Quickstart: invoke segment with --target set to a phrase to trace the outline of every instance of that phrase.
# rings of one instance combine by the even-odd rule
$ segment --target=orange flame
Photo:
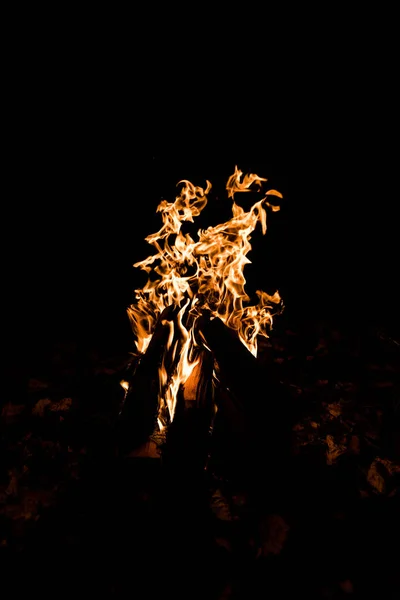
[[[173,203],[163,200],[156,210],[161,213],[163,224],[159,231],[145,238],[155,249],[155,253],[134,265],[148,273],[148,279],[143,288],[135,290],[135,302],[128,309],[138,353],[145,353],[153,334],[157,320],[164,309],[171,305],[177,308],[177,318],[164,322],[169,328],[169,335],[159,373],[159,406],[158,423],[161,430],[174,419],[179,388],[185,383],[198,362],[198,345],[195,338],[195,323],[204,310],[211,314],[211,318],[218,317],[229,327],[236,330],[241,341],[253,355],[257,355],[257,336],[268,337],[268,331],[273,325],[273,315],[283,307],[278,291],[271,295],[261,290],[257,290],[258,304],[249,305],[250,298],[245,291],[244,267],[251,262],[246,256],[251,249],[250,236],[259,222],[264,235],[267,228],[266,206],[274,212],[280,208],[266,201],[269,196],[283,197],[277,190],[270,190],[247,212],[233,201],[236,193],[252,191],[251,186],[261,188],[266,179],[253,174],[246,175],[242,181],[242,173],[236,166],[234,174],[229,177],[226,187],[229,196],[232,200],[232,218],[225,223],[198,231],[198,240],[194,241],[188,233],[184,234],[181,229],[185,221],[192,222],[206,206],[211,185],[208,180],[205,190],[185,180],[179,182],[183,187]]]

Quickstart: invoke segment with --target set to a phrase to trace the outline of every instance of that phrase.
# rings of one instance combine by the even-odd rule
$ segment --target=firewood
[[[213,358],[209,351],[200,350],[198,366],[192,372],[189,378],[182,387],[179,394],[175,417],[169,428],[165,450],[163,454],[164,462],[168,469],[177,472],[184,472],[192,477],[198,477],[199,472],[203,470],[207,457],[210,426],[214,412],[212,382],[212,376],[214,364]]]
[[[144,445],[155,429],[158,405],[158,369],[168,336],[168,329],[165,325],[165,321],[173,318],[174,311],[172,307],[167,307],[160,316],[156,325],[155,330],[148,347],[145,353],[134,360],[127,375],[129,386],[119,416],[117,427],[118,444],[125,453]]]
[[[205,344],[211,351],[214,356],[219,368],[219,375],[221,381],[230,392],[232,398],[242,409],[253,410],[262,403],[268,402],[270,411],[275,412],[274,406],[280,397],[287,396],[272,368],[267,373],[261,367],[254,356],[247,350],[238,337],[235,331],[231,330],[218,318],[211,319],[204,317],[201,322],[200,329]]]
[[[236,332],[232,331],[218,318],[213,319],[203,318],[199,326],[205,346],[209,348],[213,355],[217,364],[217,375],[219,382],[214,395],[218,410],[215,418],[209,462],[210,470],[240,478],[257,480],[259,473],[266,469],[275,477],[288,457],[290,450],[291,422],[291,401],[286,390],[279,381],[273,370],[273,364],[269,370],[260,365],[257,360],[246,348],[237,337]]]

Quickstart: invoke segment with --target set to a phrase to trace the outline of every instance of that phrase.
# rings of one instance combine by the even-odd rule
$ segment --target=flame
[[[281,310],[282,304],[278,291],[272,295],[260,290],[256,291],[258,303],[250,306],[250,299],[245,290],[244,266],[252,262],[246,257],[251,249],[250,237],[259,222],[263,235],[267,229],[267,208],[273,211],[279,210],[279,206],[272,204],[266,199],[271,196],[283,197],[277,190],[269,190],[247,212],[233,200],[236,193],[260,190],[266,179],[254,174],[247,174],[242,181],[243,173],[235,166],[235,172],[229,178],[226,185],[228,197],[232,199],[232,218],[226,222],[197,232],[197,242],[187,233],[182,233],[182,225],[187,221],[192,223],[207,204],[211,185],[208,180],[204,189],[186,180],[178,182],[182,187],[174,202],[162,201],[156,210],[161,213],[163,225],[159,231],[144,238],[156,251],[151,255],[133,266],[147,272],[148,279],[143,288],[135,290],[135,301],[128,309],[138,353],[144,353],[148,347],[161,313],[169,306],[175,307],[175,318],[163,320],[163,325],[170,329],[159,371],[159,403],[158,424],[161,431],[174,419],[179,389],[189,378],[199,359],[199,346],[195,335],[197,319],[206,311],[212,318],[218,317],[229,327],[236,331],[241,341],[253,355],[257,356],[257,336],[268,337],[268,330],[272,327],[274,314]]]
[[[125,380],[121,380],[120,383],[121,387],[126,391],[124,392],[127,392],[129,388],[129,382]]]

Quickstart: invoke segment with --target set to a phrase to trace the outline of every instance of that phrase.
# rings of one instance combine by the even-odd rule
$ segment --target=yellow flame
[[[230,176],[226,185],[226,188],[228,192],[228,197],[233,199],[235,193],[240,192],[246,192],[250,191],[250,188],[253,183],[257,183],[257,187],[261,187],[262,182],[266,182],[268,180],[257,175],[253,174],[246,174],[242,183],[241,178],[244,173],[235,166],[235,172]]]
[[[155,248],[155,253],[134,265],[148,274],[148,279],[143,288],[135,290],[135,301],[128,310],[138,352],[144,354],[153,335],[157,320],[164,309],[172,305],[177,310],[175,319],[163,322],[170,329],[159,371],[159,404],[158,423],[161,430],[174,419],[179,389],[187,380],[198,362],[197,346],[194,333],[197,319],[206,310],[213,317],[219,317],[227,326],[236,331],[241,341],[253,355],[257,356],[257,339],[259,335],[268,337],[268,330],[272,327],[273,317],[282,307],[281,299],[277,291],[272,296],[261,290],[257,290],[258,302],[254,305],[249,305],[250,299],[245,290],[244,266],[251,261],[246,257],[251,249],[250,237],[259,222],[263,235],[267,228],[267,207],[274,212],[280,208],[266,200],[269,196],[283,197],[277,190],[269,190],[247,212],[234,201],[235,193],[251,191],[253,185],[259,190],[267,180],[254,174],[246,175],[242,181],[242,172],[235,166],[235,172],[229,178],[226,186],[228,197],[232,199],[232,219],[219,225],[198,231],[198,240],[194,241],[190,235],[182,233],[182,226],[185,221],[193,222],[207,204],[211,184],[207,180],[205,189],[185,180],[178,182],[182,187],[174,202],[162,201],[156,210],[161,213],[163,225],[159,231],[146,237],[146,241]]]

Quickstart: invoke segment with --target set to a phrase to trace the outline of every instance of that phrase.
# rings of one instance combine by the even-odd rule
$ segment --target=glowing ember
[[[276,211],[280,208],[266,201],[269,196],[283,197],[277,190],[269,190],[247,212],[233,201],[236,193],[253,191],[254,186],[260,191],[266,179],[250,174],[242,178],[243,173],[236,167],[226,186],[228,197],[232,199],[232,218],[225,223],[199,231],[197,241],[181,230],[185,221],[193,222],[207,204],[211,185],[208,180],[205,189],[194,185],[186,180],[180,181],[181,191],[172,204],[163,199],[156,210],[161,213],[163,224],[159,231],[147,237],[146,241],[154,247],[155,253],[134,265],[148,273],[148,280],[142,289],[135,290],[135,302],[128,309],[138,351],[140,355],[146,351],[161,313],[168,307],[174,307],[174,319],[164,319],[163,324],[170,330],[159,371],[159,400],[158,423],[161,431],[174,419],[178,392],[188,379],[199,361],[200,342],[196,337],[196,323],[201,314],[208,313],[212,318],[218,317],[230,328],[236,331],[241,341],[253,355],[257,356],[257,339],[259,335],[268,337],[268,330],[272,327],[273,315],[281,310],[282,304],[278,291],[272,296],[261,290],[256,291],[258,303],[250,306],[250,299],[244,288],[246,281],[243,273],[245,265],[251,262],[246,256],[251,249],[250,237],[257,224],[261,224],[262,234],[266,232],[266,208]]]

